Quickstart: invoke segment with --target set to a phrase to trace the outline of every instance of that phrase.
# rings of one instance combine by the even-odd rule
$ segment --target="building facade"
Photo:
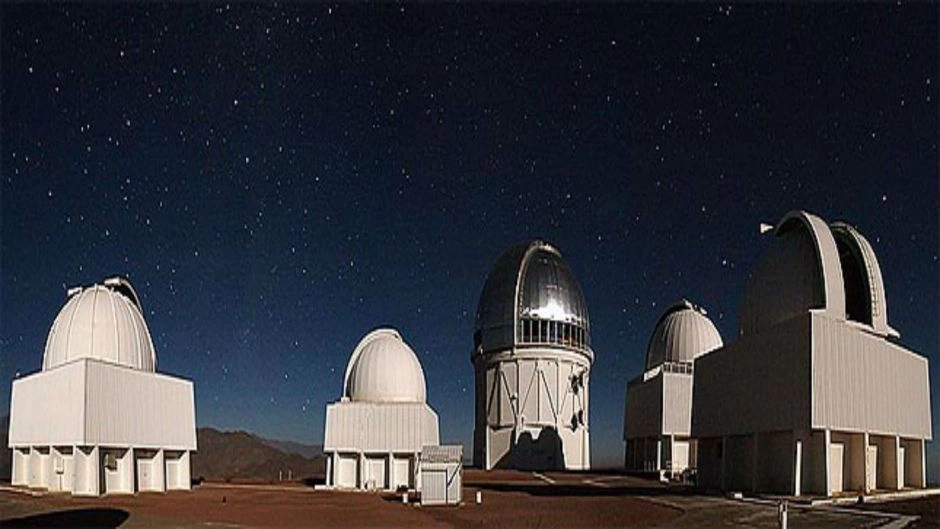
[[[344,378],[343,392],[341,400],[327,405],[324,444],[326,458],[326,485],[333,488],[371,490],[421,489],[418,471],[418,459],[424,445],[439,445],[438,417],[426,402],[426,386],[423,370],[414,352],[394,329],[373,330],[363,338],[350,356]]]
[[[588,418],[590,370],[593,362],[587,306],[579,283],[557,249],[544,241],[533,241],[511,246],[496,261],[486,281],[478,304],[472,359],[475,375],[474,465],[482,468],[553,469],[590,469],[589,422]]]
[[[844,223],[829,224],[812,214],[796,210],[786,215],[773,231],[773,241],[749,281],[741,309],[739,339],[697,360],[695,368],[692,435],[698,440],[698,478],[703,487],[729,490],[829,496],[847,492],[866,492],[926,486],[924,443],[932,438],[928,359],[897,344],[898,333],[888,325],[885,292],[880,266],[871,245],[858,231]]]
[[[676,477],[688,468],[696,466],[696,443],[691,437],[692,392],[695,359],[723,345],[720,334],[703,309],[685,300],[665,310],[655,327],[647,347],[645,371],[627,383],[624,425],[625,454],[624,461],[626,469],[636,472],[656,473],[663,477]]]
[[[52,324],[45,348],[41,371],[15,380],[12,386],[9,443],[12,453],[12,485],[87,495],[190,489],[190,454],[196,450],[195,414],[192,382],[156,372],[156,354],[137,294],[124,278],[111,278],[98,285],[69,289],[68,300]]]

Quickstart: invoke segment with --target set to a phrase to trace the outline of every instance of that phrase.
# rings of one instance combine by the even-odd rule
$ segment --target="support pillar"
[[[825,484],[826,496],[832,496],[834,491],[833,491],[830,478],[832,470],[832,464],[830,455],[831,435],[831,431],[828,429],[824,429],[824,443],[823,443],[825,463]]]
[[[803,449],[803,444],[801,439],[794,434],[795,439],[794,444],[794,462],[793,473],[792,494],[797,497],[802,496],[802,471]]]

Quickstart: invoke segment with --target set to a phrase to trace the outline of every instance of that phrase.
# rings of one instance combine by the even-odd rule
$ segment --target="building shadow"
[[[325,485],[326,483],[325,475],[317,475],[313,476],[310,476],[302,479],[302,483],[308,487],[315,487],[321,485]]]
[[[549,497],[613,497],[624,496],[643,497],[696,495],[700,492],[691,487],[680,486],[670,487],[649,487],[627,486],[600,486],[590,483],[559,483],[555,484],[522,482],[491,482],[489,483],[475,483],[471,486],[478,489],[505,492],[521,492],[532,496]]]
[[[6,529],[21,528],[48,528],[113,529],[118,527],[128,519],[129,513],[123,510],[110,508],[86,508],[43,513],[16,518],[0,520],[0,528]]]
[[[524,432],[501,459],[496,463],[495,468],[537,471],[564,470],[564,456],[562,448],[562,441],[555,429],[550,427],[543,428],[536,440],[530,432]]]

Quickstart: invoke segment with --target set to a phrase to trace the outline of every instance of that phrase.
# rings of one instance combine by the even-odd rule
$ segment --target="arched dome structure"
[[[47,339],[43,359],[43,371],[48,370],[73,361],[84,358],[99,360],[147,372],[154,372],[156,367],[156,356],[150,333],[145,321],[139,299],[130,283],[125,278],[115,277],[89,287],[77,287],[69,290],[69,298],[54,320]]]
[[[415,353],[404,341],[396,330],[388,328],[381,328],[368,333],[359,343],[350,357],[345,374],[343,396],[351,401],[381,403],[422,403],[426,402],[426,385],[423,370]]]
[[[748,283],[740,314],[740,335],[751,335],[812,310],[820,311],[836,319],[851,320],[869,327],[875,334],[897,337],[897,332],[888,325],[884,287],[877,259],[868,241],[853,228],[843,223],[828,224],[817,216],[803,211],[792,211],[784,216],[774,231],[774,242],[761,259]]]
[[[590,326],[587,306],[581,287],[570,268],[555,247],[540,239],[511,246],[497,259],[488,276],[480,297],[476,314],[475,345],[477,351],[483,353],[523,344],[558,345],[575,348],[592,360],[593,354],[590,348]]]
[[[660,318],[651,336],[646,355],[646,369],[649,370],[665,363],[691,363],[698,357],[723,345],[721,337],[713,322],[708,318],[704,309],[696,306],[687,300],[684,300],[669,308]]]

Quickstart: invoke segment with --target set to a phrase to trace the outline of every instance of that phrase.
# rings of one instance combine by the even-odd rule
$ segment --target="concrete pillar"
[[[902,456],[900,437],[895,435],[892,441],[894,448],[894,459],[895,467],[894,480],[895,490],[901,490],[903,487],[904,466],[905,462]]]
[[[794,457],[792,494],[797,497],[802,495],[802,471],[803,449],[803,444],[801,439],[794,434]]]
[[[871,467],[868,455],[869,447],[871,443],[869,432],[863,432],[863,451],[864,455],[863,462],[863,475],[864,491],[866,494],[871,492],[871,488],[869,486],[869,476],[872,471],[877,472],[877,468],[873,469]]]
[[[366,485],[366,464],[365,457],[364,453],[360,451],[358,455],[358,472],[357,474],[358,480],[357,484],[359,489],[365,489]]]
[[[159,449],[154,457],[153,469],[152,470],[155,476],[155,480],[159,491],[165,493],[167,489],[165,470],[165,456],[163,448]]]
[[[394,459],[393,453],[389,452],[387,456],[386,473],[386,489],[391,490],[395,490]]]
[[[73,446],[73,452],[75,468],[75,473],[72,494],[78,496],[98,496],[101,492],[101,464],[99,448],[96,446],[91,447]]]
[[[14,486],[28,486],[29,461],[29,447],[15,447],[12,452],[12,463],[11,484]]]
[[[834,491],[831,486],[830,476],[832,471],[832,464],[830,455],[831,435],[831,431],[828,429],[824,429],[824,443],[823,443],[825,463],[825,484],[826,496],[832,496]]]
[[[184,451],[181,456],[180,468],[181,488],[183,490],[191,490],[191,451]]]

